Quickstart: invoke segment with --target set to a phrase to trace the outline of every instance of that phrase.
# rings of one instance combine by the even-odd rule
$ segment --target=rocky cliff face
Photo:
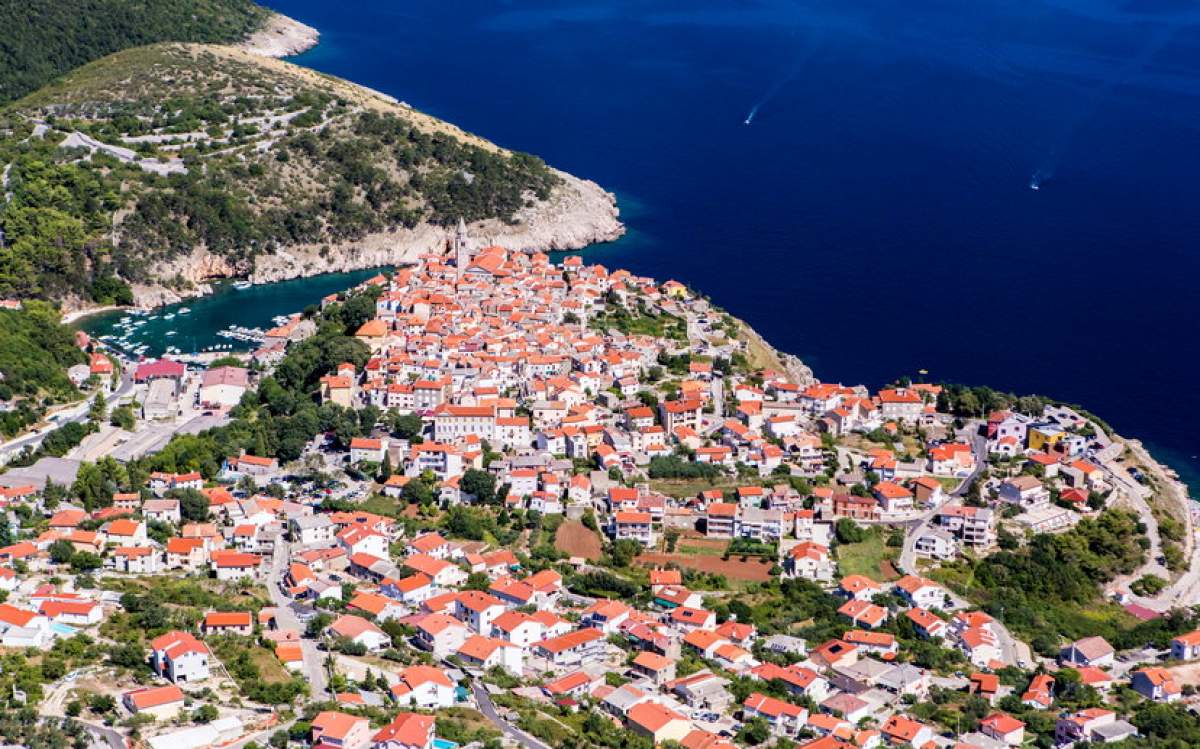
[[[512,250],[543,251],[580,249],[591,244],[615,240],[624,233],[614,196],[594,183],[559,172],[562,182],[548,200],[521,211],[512,225],[496,220],[481,221],[468,226],[468,234],[476,246],[498,244]],[[414,229],[398,229],[393,232],[373,234],[358,241],[339,245],[291,247],[257,258],[250,279],[256,283],[265,283],[329,272],[341,272],[413,261],[422,253],[443,250],[449,233],[445,228],[422,223]]]
[[[372,234],[357,241],[330,245],[301,245],[285,247],[257,257],[252,267],[235,265],[226,258],[199,248],[156,270],[164,284],[136,285],[133,290],[137,305],[149,307],[179,302],[183,298],[211,293],[211,280],[245,276],[255,283],[266,283],[321,274],[395,265],[414,260],[422,253],[444,249],[449,233],[444,227],[422,224],[416,227]],[[558,171],[562,181],[547,200],[520,211],[513,225],[492,219],[468,225],[468,234],[475,246],[497,244],[513,250],[548,251],[582,249],[588,245],[615,240],[624,233],[615,197],[593,182]]]

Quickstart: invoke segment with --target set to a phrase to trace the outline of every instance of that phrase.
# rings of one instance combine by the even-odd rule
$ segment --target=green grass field
[[[894,561],[899,553],[899,549],[887,546],[885,536],[876,529],[872,529],[869,533],[867,539],[860,543],[848,544],[838,544],[837,549],[837,556],[840,574],[843,576],[857,574],[882,582],[896,579],[894,575],[885,575],[880,568],[880,563],[886,560]]]

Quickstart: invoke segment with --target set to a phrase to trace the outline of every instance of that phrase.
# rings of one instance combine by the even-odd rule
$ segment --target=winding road
[[[526,749],[551,749],[548,745],[531,736],[508,722],[498,714],[489,694],[481,681],[473,680],[471,686],[473,695],[481,713],[503,733],[517,742]]]

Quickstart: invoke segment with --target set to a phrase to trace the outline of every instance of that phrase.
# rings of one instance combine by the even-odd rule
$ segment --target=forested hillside
[[[234,42],[242,39],[262,25],[269,12],[249,0],[14,0],[0,3],[0,103],[15,99],[84,64],[123,49],[164,41],[201,42]]]
[[[86,362],[85,354],[75,345],[73,331],[60,323],[59,313],[47,303],[29,302],[20,310],[0,309],[0,406],[0,434],[7,436],[16,433],[29,424],[34,423],[44,410],[44,403],[69,400],[79,395],[66,375],[66,367]]]
[[[212,252],[237,273],[251,270],[255,256],[299,245],[353,242],[368,234],[418,226],[493,219],[512,223],[518,211],[546,200],[561,179],[537,157],[506,151],[406,107],[390,104],[344,82],[225,48],[190,45],[155,45],[121,52],[85,66],[0,112],[0,165],[10,198],[0,208],[0,297],[75,299],[100,303],[129,302],[128,283],[184,289],[195,280],[192,252]]]

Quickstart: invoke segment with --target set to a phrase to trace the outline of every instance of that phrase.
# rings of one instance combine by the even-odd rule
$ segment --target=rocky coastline
[[[226,258],[199,247],[159,268],[158,277],[183,280],[181,288],[158,284],[133,284],[135,306],[149,308],[172,304],[211,293],[213,281],[242,277],[257,285],[329,273],[397,265],[416,260],[421,253],[444,250],[452,232],[445,227],[423,223],[411,229],[401,228],[370,234],[355,241],[332,244],[287,246],[255,257],[251,264],[235,265]],[[625,234],[615,196],[594,183],[556,170],[561,182],[548,199],[519,211],[513,224],[493,219],[469,224],[466,229],[474,246],[499,245],[524,252],[577,250],[594,244],[612,241]],[[87,308],[66,302],[64,309],[75,316],[91,313]]]
[[[319,40],[319,33],[317,29],[278,13],[273,13],[267,20],[262,29],[253,34],[238,46],[245,51],[253,54],[275,58],[289,57],[306,51],[316,46]]]

